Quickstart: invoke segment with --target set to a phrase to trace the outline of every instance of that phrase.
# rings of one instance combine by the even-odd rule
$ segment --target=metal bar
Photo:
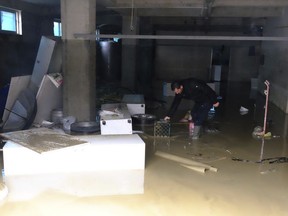
[[[213,40],[240,41],[288,41],[288,37],[271,37],[249,36],[192,36],[170,35],[133,35],[111,34],[91,34],[78,33],[74,34],[75,39],[94,40],[101,38],[109,38],[130,39],[144,39],[165,40]]]

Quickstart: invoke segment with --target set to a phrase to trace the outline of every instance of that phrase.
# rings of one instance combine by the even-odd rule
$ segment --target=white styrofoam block
[[[16,175],[42,174],[47,173],[61,173],[82,172],[118,170],[143,170],[145,165],[145,144],[141,138],[136,134],[132,135],[109,135],[105,136],[101,135],[87,136],[81,136],[80,139],[87,141],[87,143],[64,148],[57,150],[50,151],[40,154],[21,145],[11,141],[8,141],[3,148],[3,155],[5,176]]]
[[[8,199],[10,201],[18,201],[31,199],[48,190],[58,191],[62,193],[84,197],[90,196],[107,195],[140,194],[144,194],[144,170],[116,170],[112,171],[103,171],[87,172],[67,173],[47,174],[23,175],[5,176],[4,180],[9,190]]]
[[[111,136],[95,135],[79,136],[77,137],[88,142],[86,143],[47,152],[40,154],[14,142],[8,141],[3,148],[4,169],[5,175],[4,180],[9,190],[8,199],[15,201],[22,200],[31,199],[42,192],[50,189],[78,196],[113,195],[128,194],[140,194],[144,192],[145,147],[145,142],[136,134],[131,135],[109,135]]]

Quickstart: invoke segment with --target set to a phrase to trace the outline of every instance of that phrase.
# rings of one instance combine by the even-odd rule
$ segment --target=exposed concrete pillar
[[[136,57],[137,55],[136,50],[137,40],[135,39],[123,39],[122,42],[122,77],[121,82],[122,86],[130,89],[133,90],[135,89],[136,75],[136,62],[137,58]],[[136,17],[132,19],[134,19],[131,26],[131,17],[129,16],[123,16],[122,23],[122,34],[133,35],[139,34],[138,33],[138,25],[138,18]]]
[[[146,40],[141,40],[137,43],[139,48],[138,55],[140,60],[137,65],[136,69],[137,73],[137,80],[136,84],[137,88],[137,92],[140,93],[144,94],[146,96],[153,96],[153,83],[150,81],[153,80],[154,74],[154,48],[155,40],[151,40],[145,39]],[[152,22],[150,17],[144,17],[146,18],[141,17],[139,21],[139,26],[141,26],[139,29],[140,34],[149,35],[154,35]]]
[[[63,107],[64,115],[71,115],[76,117],[78,121],[86,121],[95,120],[96,112],[96,73],[95,69],[96,55],[96,41],[92,40],[74,40],[74,33],[83,33],[90,34],[95,33],[96,25],[96,0],[61,0],[61,17],[62,29],[63,51],[63,75],[64,79],[63,98]]]

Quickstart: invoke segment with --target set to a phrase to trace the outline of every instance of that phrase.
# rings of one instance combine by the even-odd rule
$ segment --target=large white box
[[[127,105],[128,110],[131,115],[138,114],[145,114],[145,103],[144,96],[139,94],[125,94],[122,99],[122,103],[126,103]]]
[[[100,126],[101,134],[104,135],[111,135],[128,134],[132,134],[132,119],[127,107],[127,105],[123,103],[117,103],[113,104],[104,104],[101,106],[100,121]]]
[[[29,199],[48,189],[58,190],[67,193],[80,196],[108,195],[123,194],[136,194],[143,193],[144,188],[145,150],[145,143],[137,134],[131,135],[104,135],[78,136],[82,140],[87,141],[87,143],[82,144],[42,153],[38,153],[30,149],[12,141],[8,141],[3,148],[3,154],[5,178],[5,182],[8,187],[10,199],[14,200]]]
[[[39,153],[12,141],[8,141],[3,148],[3,153],[5,176],[12,175],[39,174],[48,173],[60,173],[83,172],[98,171],[103,170],[144,169],[145,149],[145,144],[141,138],[135,134],[130,135],[110,135],[104,136],[100,135],[88,136],[81,136],[80,139],[88,142],[86,143],[72,146],[50,151]]]

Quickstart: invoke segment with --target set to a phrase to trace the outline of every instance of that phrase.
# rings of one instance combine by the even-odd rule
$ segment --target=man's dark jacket
[[[182,99],[182,98],[189,99],[193,100],[197,105],[201,105],[206,103],[210,103],[212,105],[211,106],[217,102],[217,96],[216,94],[204,81],[192,78],[188,78],[190,79],[186,79],[179,81],[179,84],[183,86],[183,91],[179,94],[175,94],[175,96],[170,109],[168,112],[167,116],[171,117],[174,114],[178,107]]]

